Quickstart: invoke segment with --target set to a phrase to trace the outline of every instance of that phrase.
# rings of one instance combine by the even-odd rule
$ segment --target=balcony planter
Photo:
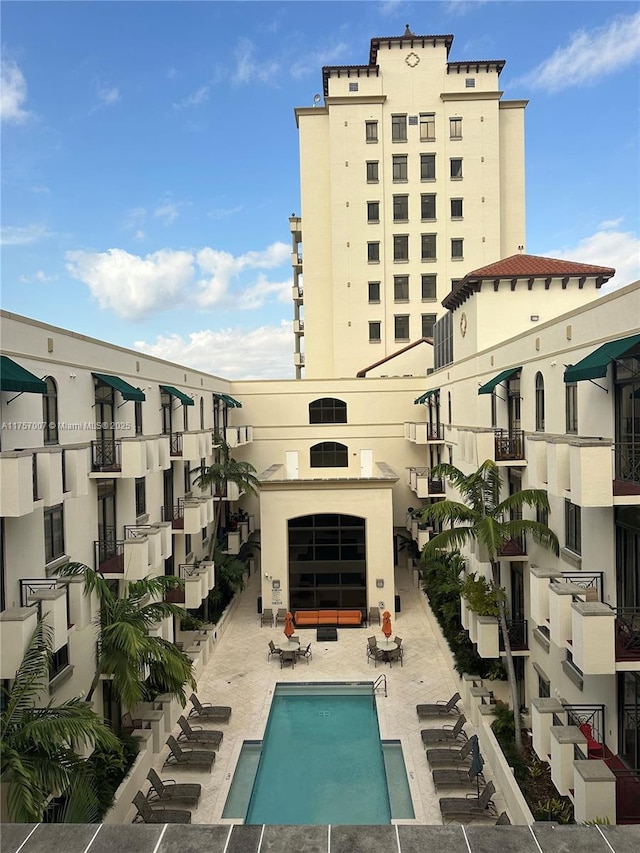
[[[549,582],[561,576],[562,572],[557,569],[542,568],[535,566],[531,566],[529,571],[530,573],[530,598],[531,618],[536,625],[547,625],[549,618]]]
[[[576,823],[580,824],[597,819],[608,819],[611,824],[616,824],[616,778],[611,770],[603,760],[583,760],[574,762],[574,795],[575,817]]]
[[[559,726],[550,727],[551,767],[551,778],[559,793],[566,796],[574,786],[574,746],[578,745],[583,753],[587,754],[587,739],[577,726]]]
[[[613,675],[615,671],[615,611],[601,602],[580,602],[572,603],[571,613],[572,623],[573,660],[576,666],[586,675]]]
[[[542,761],[548,762],[551,753],[550,736],[550,730],[554,720],[554,715],[566,723],[566,712],[563,706],[556,698],[535,698],[531,699],[532,713],[532,730],[533,736],[532,745],[535,752]]]

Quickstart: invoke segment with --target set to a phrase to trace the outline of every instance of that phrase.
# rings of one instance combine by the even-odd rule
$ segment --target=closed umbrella
[[[383,616],[382,627],[381,629],[383,633],[388,640],[392,633],[391,622],[391,615],[389,611],[384,611]]]
[[[477,792],[479,797],[479,777],[482,772],[484,765],[484,761],[480,752],[477,735],[473,735],[471,738],[471,762],[469,772],[469,779],[472,780],[475,778],[477,782]]]
[[[285,616],[284,633],[288,639],[293,635],[295,630],[293,624],[293,618],[291,612],[287,612]]]

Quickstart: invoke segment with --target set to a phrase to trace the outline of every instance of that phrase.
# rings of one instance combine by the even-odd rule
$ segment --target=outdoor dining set
[[[273,641],[269,641],[267,659],[269,660],[273,657],[279,658],[282,669],[285,665],[291,665],[292,669],[298,661],[304,659],[307,663],[312,659],[311,642],[305,647],[301,647],[299,638],[294,634],[293,618],[291,613],[283,610],[284,618],[284,625],[283,632],[286,639],[277,646]],[[277,624],[280,610],[275,618]]]

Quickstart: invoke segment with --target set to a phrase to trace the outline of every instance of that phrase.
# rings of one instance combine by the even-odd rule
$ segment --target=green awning
[[[128,401],[132,400],[142,402],[146,399],[145,394],[138,388],[136,388],[117,376],[93,372],[92,375],[102,383],[111,387],[115,390],[119,391],[124,400]]]
[[[490,381],[483,385],[478,390],[478,394],[491,394],[497,385],[513,376],[521,371],[522,366],[511,368],[500,373]]]
[[[439,389],[431,389],[420,396],[414,400],[414,404],[422,404],[427,402],[431,396],[437,394],[439,391]]]
[[[183,405],[187,406],[194,405],[194,400],[183,392],[179,390],[172,386],[164,385],[160,385],[161,390],[166,392],[177,398],[181,401]]]
[[[218,399],[223,401],[228,407],[233,408],[241,408],[242,404],[234,398],[229,395],[218,392],[214,393],[214,397]]]
[[[2,355],[0,358],[0,390],[14,392],[24,392],[46,394],[47,388],[46,383],[15,362],[9,357]]]
[[[569,383],[606,377],[608,365],[613,360],[622,356],[640,342],[640,334],[605,343],[576,364],[568,367],[564,374],[564,383]]]

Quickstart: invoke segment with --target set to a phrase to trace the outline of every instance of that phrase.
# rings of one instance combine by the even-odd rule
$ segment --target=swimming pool
[[[350,684],[280,684],[276,686],[263,742],[244,742],[223,814],[226,818],[244,818],[246,824],[389,824],[392,818],[414,818],[401,748],[398,741],[383,745],[380,737],[375,700],[371,682]]]

